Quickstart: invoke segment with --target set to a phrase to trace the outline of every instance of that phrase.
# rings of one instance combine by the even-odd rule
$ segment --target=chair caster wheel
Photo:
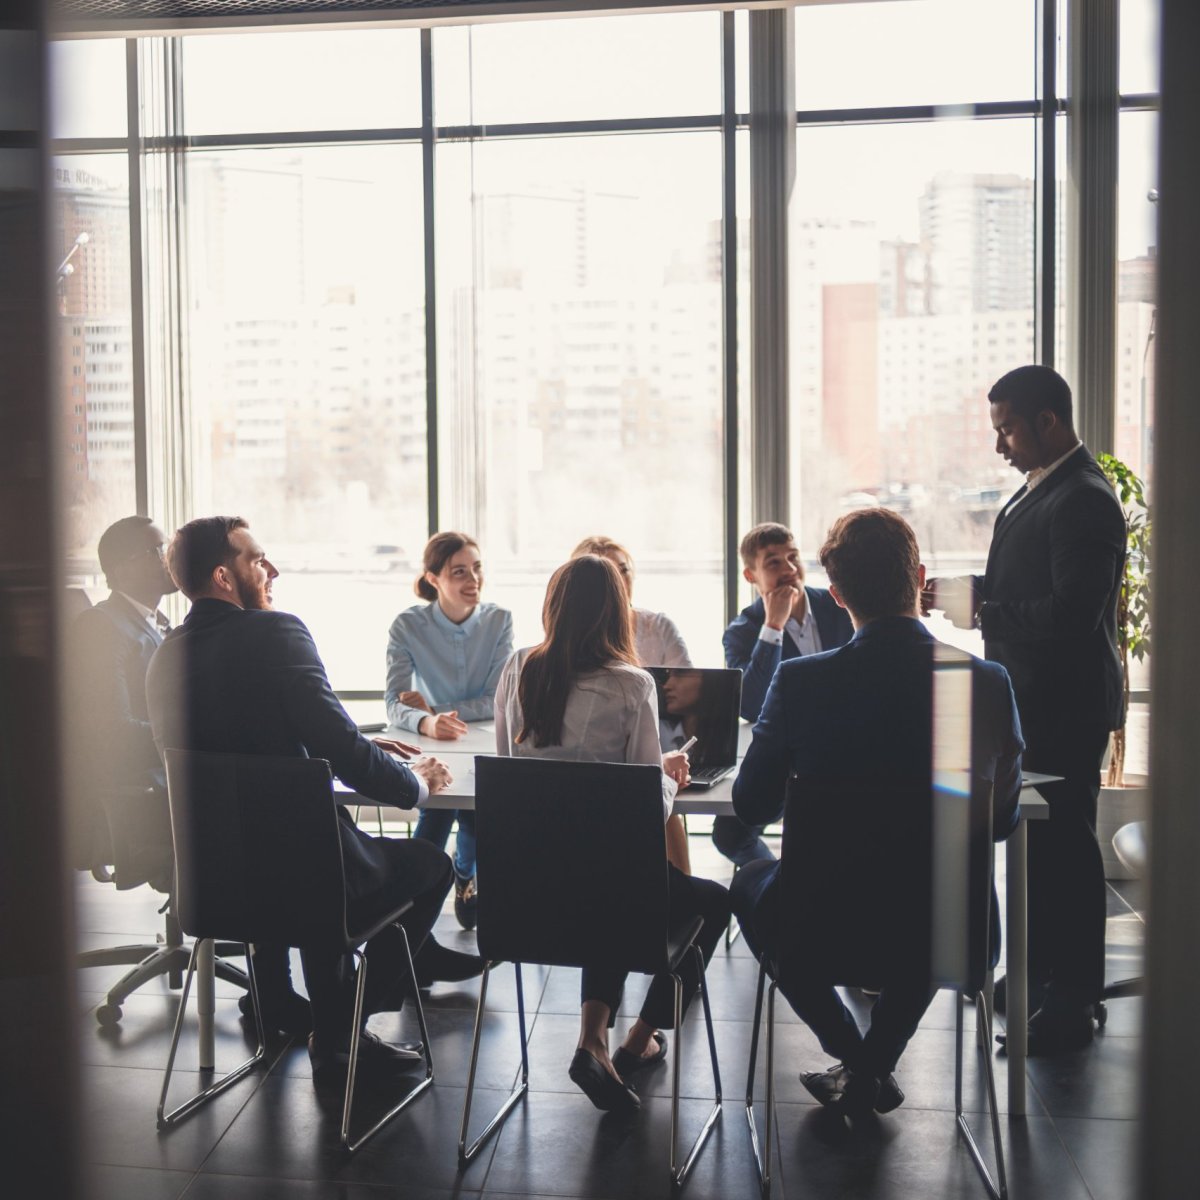
[[[1094,1013],[1095,1019],[1099,1028],[1103,1029],[1106,1025],[1108,1013],[1105,1002],[1097,1002],[1094,1007]]]
[[[100,1006],[96,1011],[96,1019],[99,1025],[104,1028],[110,1028],[115,1027],[123,1015],[123,1011],[120,1005],[107,1003]]]

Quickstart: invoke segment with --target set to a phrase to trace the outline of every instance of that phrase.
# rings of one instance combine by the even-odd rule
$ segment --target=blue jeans
[[[413,836],[417,839],[431,842],[441,849],[445,848],[453,824],[456,818],[459,826],[453,863],[455,872],[460,880],[468,880],[474,876],[476,868],[476,847],[475,814],[470,810],[426,809],[421,812]]]
[[[747,825],[735,816],[716,816],[713,821],[712,840],[717,849],[740,868],[754,861],[775,861],[775,856],[761,836],[765,827]]]

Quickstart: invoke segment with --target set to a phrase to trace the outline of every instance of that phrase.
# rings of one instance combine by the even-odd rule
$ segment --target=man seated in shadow
[[[1011,684],[1003,668],[940,645],[918,620],[918,601],[926,574],[911,527],[897,513],[877,508],[854,511],[835,522],[819,555],[836,602],[848,610],[856,633],[844,647],[782,663],[770,684],[747,756],[733,788],[734,810],[747,824],[764,824],[782,817],[789,775],[868,785],[881,779],[933,781],[933,660],[958,659],[971,673],[970,762],[973,789],[993,789],[993,838],[1002,840],[1016,828],[1023,744]],[[865,1036],[829,980],[805,974],[802,958],[782,973],[780,990],[837,1064],[824,1071],[802,1073],[803,1085],[823,1104],[849,1117],[893,1110],[905,1098],[892,1073],[934,994],[926,962],[885,978]],[[731,885],[731,902],[752,951],[774,957],[797,919],[781,909],[781,863],[762,861],[743,866]],[[804,856],[836,861],[840,846],[804,847]],[[898,798],[884,786],[878,794],[880,824]],[[837,929],[839,895],[828,896],[828,919]],[[873,885],[848,873],[843,885],[848,892]],[[998,948],[998,927],[993,920],[993,960]]]
[[[138,882],[149,882],[160,891],[171,892],[173,857],[167,808],[165,770],[153,737],[146,696],[146,679],[149,662],[171,626],[159,606],[163,597],[178,590],[165,565],[165,534],[148,516],[132,516],[120,519],[104,531],[98,542],[97,555],[111,592],[106,599],[79,614],[71,629],[71,687],[73,722],[79,752],[74,789],[87,804],[90,863],[111,862],[110,818],[118,823],[118,835],[125,840],[122,857]],[[254,953],[265,1027],[305,1036],[312,1027],[308,1001],[293,991],[287,947],[257,946]],[[252,1016],[250,997],[241,999],[242,1012]],[[130,886],[132,881],[117,879],[118,886]]]
[[[191,521],[178,530],[167,553],[170,572],[192,604],[186,620],[168,635],[152,661],[147,680],[149,708],[157,746],[213,752],[314,757],[328,760],[336,777],[373,802],[412,809],[452,782],[447,765],[432,756],[401,761],[417,748],[364,738],[334,694],[310,633],[299,618],[273,609],[272,585],[279,575],[241,517],[210,517]],[[413,949],[419,984],[463,980],[482,973],[482,959],[443,948],[429,935],[454,879],[449,856],[428,842],[372,837],[359,830],[343,806],[337,806],[350,924],[361,928],[381,914],[413,901],[401,920]],[[303,946],[300,952],[313,1015],[309,1052],[316,1084],[340,1083],[347,1069],[353,1007],[353,962],[350,956],[322,946]],[[367,1013],[399,1009],[409,984],[399,932],[389,926],[371,940]],[[421,1062],[419,1045],[393,1046],[364,1031],[359,1052],[359,1068],[367,1072]]]

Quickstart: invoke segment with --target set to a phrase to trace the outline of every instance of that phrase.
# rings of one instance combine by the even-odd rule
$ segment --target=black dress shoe
[[[862,1116],[873,1110],[878,1113],[891,1112],[902,1104],[905,1097],[893,1075],[879,1078],[860,1072],[853,1072],[840,1063],[824,1072],[801,1073],[800,1078],[807,1090],[824,1106],[848,1116]]]
[[[1046,998],[1047,988],[1046,984],[1030,982],[1027,989],[1028,997],[1027,1014],[1036,1013],[1042,1006]],[[993,1008],[996,1013],[1005,1014],[1007,1010],[1007,976],[1003,976],[995,980],[993,992]]]
[[[623,1079],[637,1071],[664,1061],[667,1053],[667,1038],[661,1031],[655,1030],[651,1036],[657,1048],[653,1054],[640,1056],[632,1054],[620,1046],[612,1056],[613,1067]]]
[[[880,1078],[878,1095],[874,1107],[876,1112],[882,1114],[890,1112],[899,1107],[904,1101],[905,1095],[893,1075],[889,1074],[885,1077]]]
[[[291,990],[279,995],[264,994],[260,989],[260,998],[263,1010],[262,1016],[264,1031],[280,1031],[290,1036],[305,1037],[312,1031],[311,1007],[308,1000]],[[253,1022],[254,1016],[253,996],[248,992],[239,998],[239,1009],[244,1016]]]
[[[597,1108],[603,1111],[633,1113],[640,1109],[640,1098],[632,1087],[614,1078],[593,1055],[581,1048],[576,1050],[569,1069],[569,1077],[588,1097]]]
[[[384,1075],[410,1069],[425,1062],[422,1042],[388,1043],[366,1030],[360,1035],[357,1072],[364,1075]],[[344,1083],[349,1064],[350,1048],[348,1044],[338,1044],[331,1047],[318,1042],[314,1034],[309,1036],[308,1051],[313,1071],[314,1082],[320,1085]]]
[[[431,986],[433,982],[460,982],[482,975],[486,962],[478,955],[465,954],[443,946],[430,935],[415,957],[414,964],[418,986],[423,989]]]
[[[478,894],[476,888],[476,881],[474,877],[464,880],[456,876],[454,908],[456,918],[461,927],[466,930],[472,930],[476,927],[478,916]]]
[[[1026,1052],[1028,1056],[1050,1056],[1079,1050],[1090,1044],[1094,1037],[1094,1010],[1091,1004],[1069,1006],[1047,1003],[1029,1019]],[[1002,1034],[995,1039],[1003,1047],[1007,1047],[1007,1036]]]

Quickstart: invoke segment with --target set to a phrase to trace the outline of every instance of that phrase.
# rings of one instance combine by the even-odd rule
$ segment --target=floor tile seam
[[[369,1189],[377,1191],[383,1196],[403,1197],[406,1193],[406,1185],[389,1185],[370,1180],[323,1179],[316,1177],[305,1177],[282,1174],[274,1175],[249,1175],[235,1171],[197,1170],[186,1186],[190,1189],[201,1176],[212,1179],[242,1180],[252,1183],[263,1183],[267,1182],[287,1184],[303,1182],[342,1184],[352,1186],[356,1191]],[[477,1195],[480,1190],[472,1186],[463,1186],[461,1176],[453,1185],[446,1187],[431,1186],[428,1190],[456,1195]],[[179,1200],[186,1200],[186,1192],[180,1195]]]
[[[1049,1124],[1063,1152],[1075,1171],[1087,1195],[1093,1200],[1097,1200],[1096,1194],[1091,1187],[1087,1178],[1075,1156],[1070,1149],[1058,1128],[1055,1116],[1048,1113]]]

